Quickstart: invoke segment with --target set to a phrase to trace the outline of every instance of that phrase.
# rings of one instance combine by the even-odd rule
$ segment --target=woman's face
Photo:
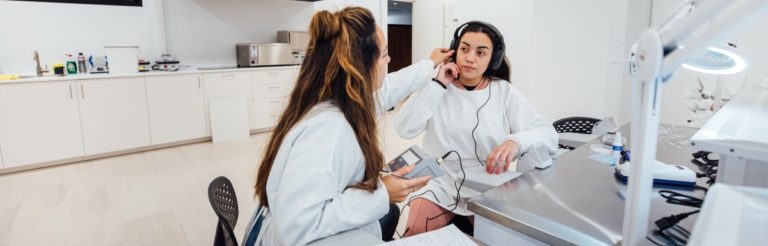
[[[377,28],[376,34],[378,42],[378,46],[380,55],[375,62],[376,66],[375,72],[374,83],[375,88],[380,88],[383,84],[385,77],[388,72],[388,63],[390,62],[390,58],[388,52],[387,40],[385,39],[383,31],[378,27]]]
[[[479,79],[488,68],[491,59],[493,48],[493,44],[490,38],[487,34],[479,32],[468,32],[463,35],[460,41],[457,52],[456,63],[459,67],[460,71],[459,76],[464,80],[474,81]]]

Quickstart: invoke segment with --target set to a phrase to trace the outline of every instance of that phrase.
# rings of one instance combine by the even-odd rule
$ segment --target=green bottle
[[[66,68],[67,74],[77,74],[77,67],[76,62],[72,54],[68,54],[66,55],[67,57]]]

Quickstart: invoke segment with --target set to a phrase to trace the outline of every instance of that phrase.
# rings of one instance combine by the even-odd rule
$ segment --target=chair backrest
[[[568,117],[555,121],[553,125],[555,129],[558,133],[570,132],[575,133],[590,134],[592,133],[592,129],[596,123],[600,121],[599,119],[587,117]]]
[[[216,236],[214,243],[214,245],[237,245],[237,241],[233,231],[237,221],[239,210],[237,199],[232,183],[226,177],[220,176],[211,182],[208,189],[208,196],[212,207],[219,220],[218,222]]]

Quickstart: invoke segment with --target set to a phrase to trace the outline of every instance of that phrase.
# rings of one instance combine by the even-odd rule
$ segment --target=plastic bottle
[[[623,151],[622,137],[620,132],[616,131],[615,137],[612,144],[611,161],[614,166],[619,160],[621,156],[621,152]]]
[[[86,59],[83,53],[81,52],[79,52],[77,57],[78,67],[78,72],[81,73],[87,73],[87,70]]]
[[[76,74],[77,72],[77,66],[74,58],[72,54],[66,54],[66,68],[67,74]]]

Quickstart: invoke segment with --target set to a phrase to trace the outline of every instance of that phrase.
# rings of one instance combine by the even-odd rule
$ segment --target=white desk
[[[587,134],[567,132],[559,133],[559,143],[565,145],[570,146],[576,148],[599,137],[600,135]]]
[[[563,155],[548,169],[527,172],[515,179],[468,201],[468,209],[477,214],[475,218],[475,238],[492,245],[615,245],[620,243],[624,208],[625,183],[615,177],[613,167],[601,164],[587,158],[592,153],[589,146],[585,145]],[[687,141],[697,129],[662,124],[660,127],[659,146],[656,159],[669,163],[685,166],[697,170],[690,162],[692,150],[688,149]],[[654,187],[651,209],[652,221],[671,214],[691,211],[689,207],[668,204],[656,192],[659,187]],[[679,224],[690,231],[695,222],[697,215],[692,215]],[[676,190],[682,193],[699,197],[704,195],[702,191]],[[629,124],[620,129],[630,138]],[[705,185],[704,179],[698,179],[699,185]],[[601,139],[594,139],[592,143],[597,143]]]

